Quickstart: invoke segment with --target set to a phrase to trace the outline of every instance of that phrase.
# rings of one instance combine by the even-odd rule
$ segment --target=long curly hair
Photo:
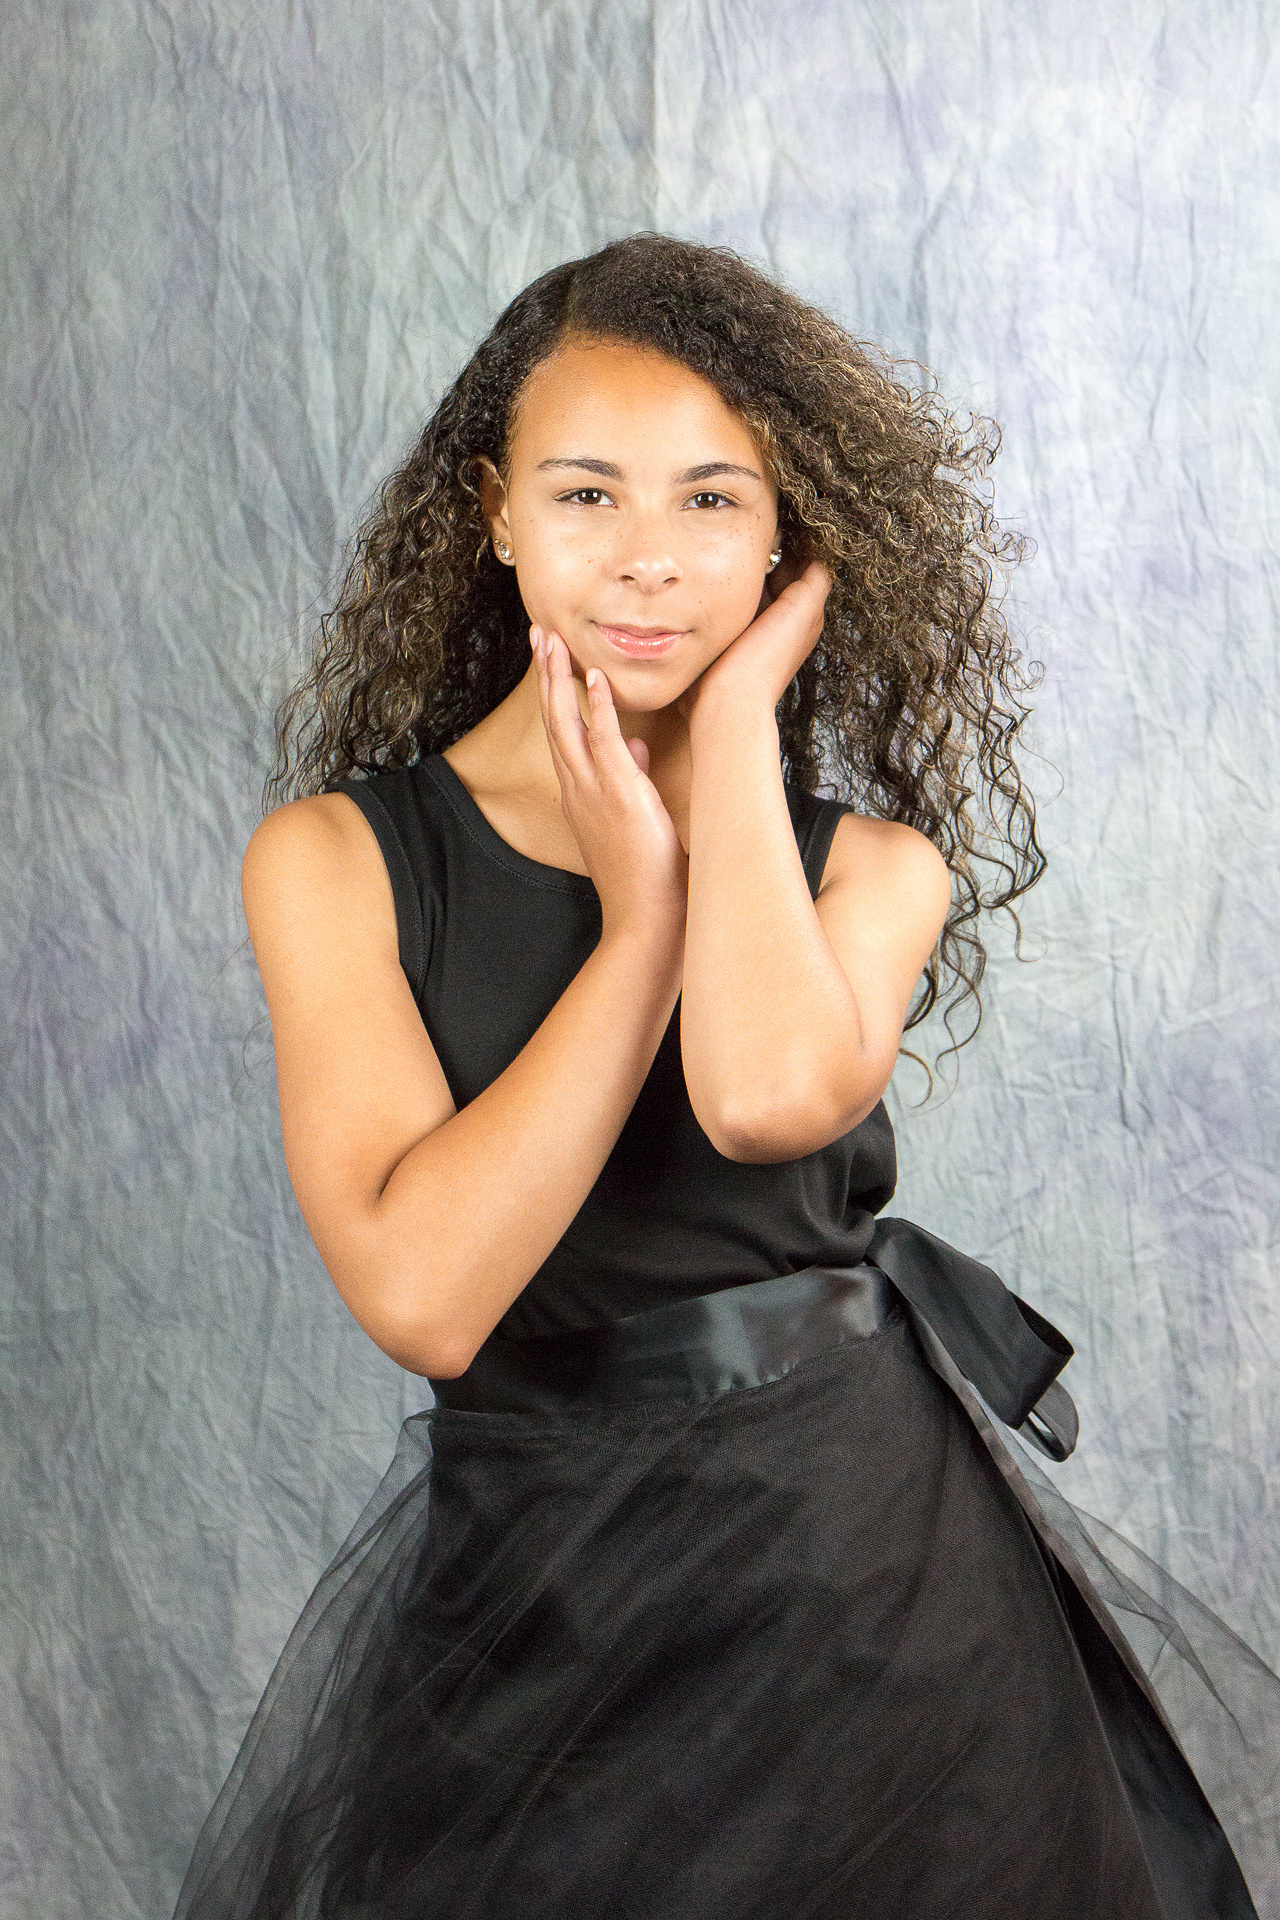
[[[511,302],[443,398],[358,532],[335,608],[322,619],[310,666],[278,712],[276,761],[265,802],[322,791],[343,777],[398,768],[454,744],[512,691],[528,669],[527,618],[512,570],[495,559],[482,513],[479,462],[486,456],[505,475],[514,408],[528,374],[568,336],[615,340],[658,350],[704,377],[753,430],[778,488],[782,549],[793,566],[818,557],[833,576],[821,640],[783,695],[777,711],[784,772],[812,793],[824,785],[865,812],[916,827],[940,850],[953,876],[953,905],[906,1020],[911,1029],[942,1001],[952,1053],[974,1035],[981,1019],[982,914],[1012,907],[1044,871],[1033,802],[1014,757],[1036,673],[1023,665],[992,590],[996,572],[1022,560],[1027,542],[995,520],[983,478],[1000,446],[996,423],[970,414],[963,429],[926,369],[859,340],[729,251],[642,232],[543,274]]]

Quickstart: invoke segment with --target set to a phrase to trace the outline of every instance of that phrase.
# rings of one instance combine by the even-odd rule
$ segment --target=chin
[[[685,664],[672,661],[631,661],[614,657],[605,658],[598,655],[585,663],[604,673],[617,694],[626,694],[628,703],[638,709],[656,710],[669,705],[690,687],[704,670],[706,663],[699,663],[693,672]]]
[[[682,679],[673,683],[659,687],[648,677],[637,686],[634,677],[607,672],[613,694],[615,707],[620,711],[632,714],[659,713],[671,708],[692,683]]]

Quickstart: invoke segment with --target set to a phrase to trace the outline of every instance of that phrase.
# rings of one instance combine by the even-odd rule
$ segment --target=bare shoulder
[[[951,898],[951,874],[940,852],[926,836],[909,825],[846,812],[837,823],[823,877],[821,893],[831,888],[862,891],[870,887],[882,895],[887,889],[895,898],[912,897],[926,914],[936,914],[941,922]]]
[[[271,1020],[285,1158],[301,1210],[329,1270],[350,1305],[364,1284],[363,1226],[403,1154],[455,1113],[452,1095],[399,960],[394,898],[379,844],[361,809],[345,794],[309,797],[283,806],[264,819],[251,837],[241,872],[245,913]]]
[[[328,793],[295,800],[276,808],[262,820],[252,834],[245,853],[242,869],[247,884],[254,884],[260,876],[278,880],[288,871],[352,857],[358,862],[362,854],[378,849],[361,811],[346,794]]]
[[[271,812],[256,828],[246,848],[241,871],[242,893],[247,921],[255,947],[303,922],[312,934],[339,925],[352,933],[394,934],[394,903],[380,847],[360,808],[345,794],[323,794],[292,801]]]

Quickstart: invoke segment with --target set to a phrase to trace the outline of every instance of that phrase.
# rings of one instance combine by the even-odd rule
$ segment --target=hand
[[[832,585],[831,575],[819,561],[809,563],[799,577],[786,584],[752,622],[701,674],[677,701],[678,710],[689,720],[705,697],[712,691],[717,699],[725,692],[765,706],[770,713],[822,634],[824,606]]]
[[[688,862],[674,825],[657,790],[648,777],[648,749],[640,739],[624,743],[607,676],[592,668],[588,690],[590,726],[582,722],[568,648],[560,635],[532,627],[530,637],[536,663],[542,718],[561,790],[561,806],[600,897],[604,930],[627,921],[683,927],[687,900]]]

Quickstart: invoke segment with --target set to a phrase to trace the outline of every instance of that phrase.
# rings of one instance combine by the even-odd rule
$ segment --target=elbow
[[[466,1372],[475,1356],[476,1348],[469,1346],[462,1347],[455,1343],[434,1346],[429,1355],[424,1356],[425,1364],[409,1370],[419,1371],[428,1379],[452,1380],[459,1377]]]
[[[390,1359],[410,1373],[428,1379],[453,1379],[464,1373],[474,1358],[480,1341],[455,1319],[407,1306],[401,1309],[384,1298],[375,1305],[346,1302],[363,1331]]]
[[[819,1151],[852,1130],[873,1111],[882,1096],[883,1088],[863,1085],[840,1099],[824,1088],[813,1086],[800,1096],[764,1098],[706,1114],[694,1112],[713,1147],[724,1158],[742,1164],[768,1164],[794,1160]]]
[[[406,1371],[427,1379],[454,1379],[465,1373],[475,1356],[476,1344],[453,1337],[443,1330],[430,1330],[420,1327],[374,1327],[366,1325],[365,1330],[383,1352]]]
[[[312,1236],[344,1305],[365,1335],[399,1367],[422,1378],[455,1378],[465,1372],[492,1326],[484,1325],[474,1303],[481,1294],[473,1268],[459,1259],[453,1245],[436,1246],[431,1256],[424,1255],[413,1234],[393,1221],[391,1231],[384,1224],[376,1206],[366,1206],[353,1218],[350,1210],[338,1230]]]
[[[798,1107],[787,1104],[758,1102],[723,1109],[713,1114],[697,1114],[698,1120],[716,1152],[724,1158],[740,1164],[767,1164],[797,1159],[836,1138],[836,1130],[829,1131],[813,1106]]]

